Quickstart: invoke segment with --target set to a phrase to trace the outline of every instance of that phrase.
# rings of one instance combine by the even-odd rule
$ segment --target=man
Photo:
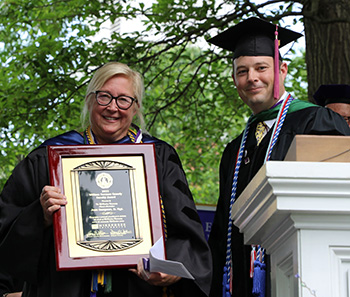
[[[230,143],[226,147],[221,160],[220,169],[220,195],[209,241],[212,252],[214,265],[212,286],[210,297],[229,296],[241,297],[252,296],[252,280],[249,275],[251,247],[243,244],[243,236],[235,226],[229,220],[229,215],[232,204],[238,197],[266,160],[283,160],[295,135],[300,134],[339,135],[350,135],[350,129],[339,115],[330,110],[307,102],[294,99],[285,91],[284,82],[288,69],[287,64],[281,60],[275,40],[276,26],[257,18],[250,18],[214,37],[208,41],[222,48],[235,52],[233,58],[233,81],[242,100],[249,106],[253,113],[247,124],[245,131]],[[300,37],[301,34],[282,28],[278,28],[278,35],[281,47]],[[264,130],[258,144],[255,134],[257,126],[262,126]]]
[[[315,93],[313,97],[318,105],[327,107],[336,112],[340,114],[348,124],[350,128],[350,85],[342,84],[333,84],[329,85],[321,85]]]

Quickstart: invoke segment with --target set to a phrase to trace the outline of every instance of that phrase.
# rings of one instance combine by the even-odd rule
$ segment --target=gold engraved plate
[[[76,228],[77,244],[83,247],[97,251],[117,251],[130,248],[142,242],[138,228],[137,216],[134,212],[137,208],[137,202],[135,198],[134,172],[135,168],[126,164],[110,160],[105,161],[89,162],[78,166],[71,171],[73,191],[75,197],[74,202]]]

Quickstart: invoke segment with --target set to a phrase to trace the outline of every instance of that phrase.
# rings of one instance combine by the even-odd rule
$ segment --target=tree
[[[304,1],[303,11],[305,28],[306,44],[306,56],[309,87],[308,92],[310,99],[321,84],[348,84],[350,80],[350,53],[349,55],[350,39],[348,33],[350,29],[350,2],[346,0],[333,0],[335,1],[319,0],[310,1]]]
[[[159,0],[150,5],[148,1],[132,1],[94,0],[87,2],[83,0],[1,0],[0,5],[1,41],[0,54],[2,65],[0,80],[0,133],[2,141],[0,161],[3,173],[2,182],[6,179],[15,164],[43,140],[70,129],[79,129],[79,115],[86,85],[95,69],[106,61],[116,60],[126,63],[144,75],[146,90],[144,105],[147,128],[152,134],[165,140],[177,148],[197,202],[216,203],[218,189],[218,168],[220,157],[225,145],[242,130],[249,111],[240,100],[233,86],[231,76],[231,54],[208,46],[205,40],[243,18],[255,15],[276,22],[289,17],[295,18],[295,24],[303,12],[303,4],[308,7],[308,1],[282,1],[272,0],[257,4],[252,1],[229,1]],[[94,37],[108,21],[113,23],[119,18],[131,20],[143,16],[145,27],[135,32],[126,34],[115,32],[109,37],[98,40]],[[299,86],[307,84],[304,57],[291,61],[290,68],[297,77],[289,77],[288,85],[299,99],[306,98],[305,88]]]

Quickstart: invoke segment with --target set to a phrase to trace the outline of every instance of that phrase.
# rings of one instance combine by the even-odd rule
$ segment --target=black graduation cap
[[[313,96],[317,104],[322,106],[326,106],[327,104],[334,103],[345,103],[350,104],[350,85],[344,84],[331,84],[329,85],[321,85],[318,89]]]
[[[234,59],[240,56],[270,56],[274,57],[275,53],[275,48],[274,44],[275,37],[276,25],[258,18],[253,17],[243,21],[208,40],[208,42],[230,51],[234,52]],[[279,47],[281,47],[297,39],[302,36],[302,34],[283,28],[278,27],[278,38],[280,42]]]

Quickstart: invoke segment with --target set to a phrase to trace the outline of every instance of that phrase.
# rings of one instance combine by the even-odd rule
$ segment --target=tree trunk
[[[350,84],[350,0],[305,0],[303,9],[306,45],[306,56],[308,83],[309,83],[308,94],[310,101],[314,101],[312,97],[314,93],[321,84]]]

